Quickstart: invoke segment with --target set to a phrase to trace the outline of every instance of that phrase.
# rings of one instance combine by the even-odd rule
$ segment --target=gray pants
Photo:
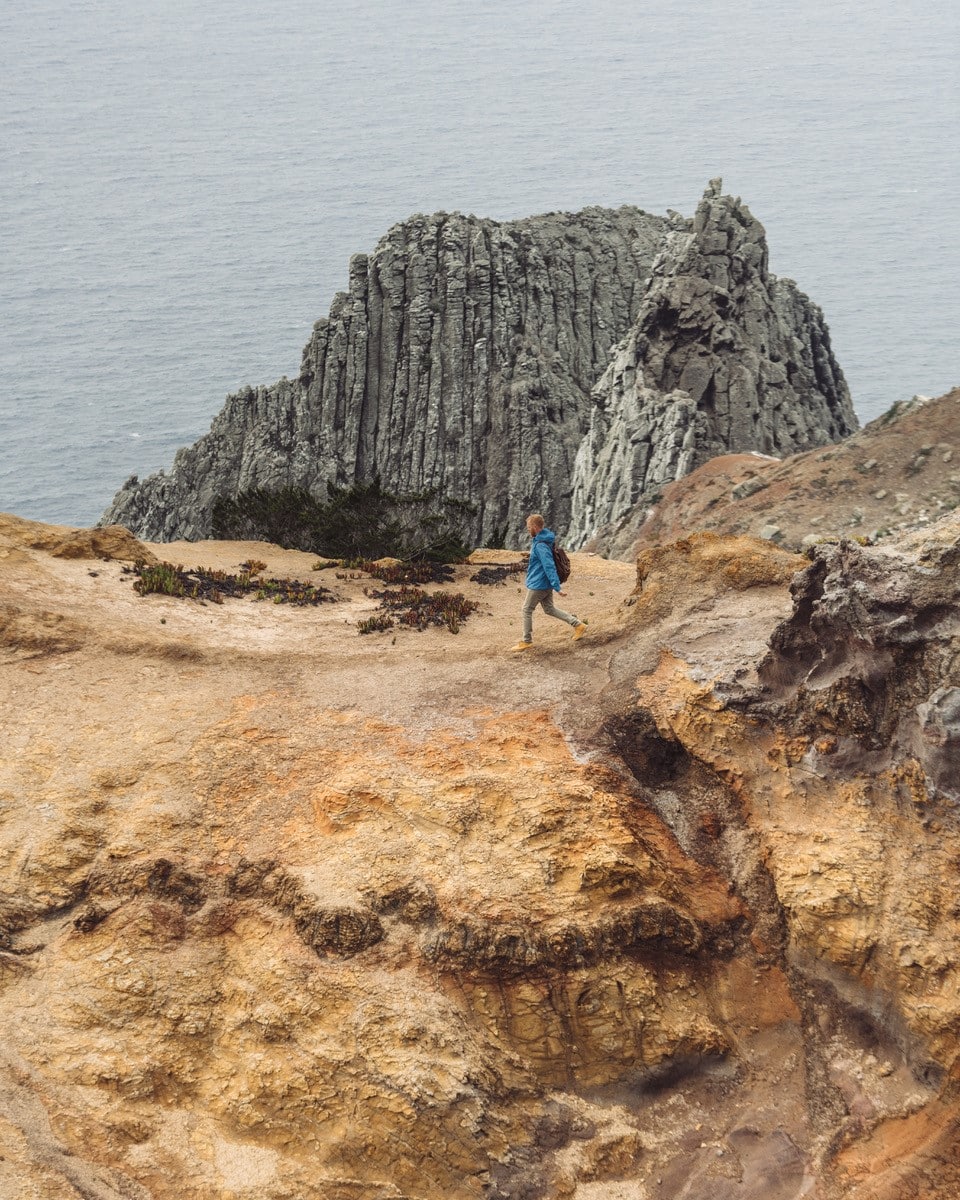
[[[521,610],[522,616],[522,640],[526,642],[532,641],[532,626],[534,610],[539,604],[546,615],[559,619],[572,626],[579,624],[579,618],[556,607],[553,600],[553,589],[535,590],[527,589]]]

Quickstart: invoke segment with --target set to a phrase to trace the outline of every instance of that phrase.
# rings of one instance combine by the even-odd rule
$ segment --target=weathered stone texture
[[[590,389],[637,313],[647,276],[668,228],[667,220],[626,207],[613,211],[595,208],[501,224],[458,214],[414,217],[390,230],[371,256],[357,255],[350,262],[349,291],[336,297],[328,317],[317,322],[303,356],[300,378],[231,395],[206,436],[177,454],[171,473],[126,482],[105,518],[157,540],[208,536],[215,497],[257,487],[305,486],[323,496],[327,480],[343,484],[379,475],[388,487],[407,492],[435,487],[479,506],[474,534],[479,541],[503,526],[520,527],[527,511],[541,508],[566,523],[574,456],[586,427]]]
[[[103,519],[155,540],[208,537],[215,499],[253,488],[305,487],[323,497],[327,481],[345,484],[380,477],[388,488],[404,492],[433,488],[478,506],[470,536],[479,544],[504,531],[513,542],[531,510],[540,510],[575,545],[603,522],[616,519],[644,494],[731,447],[786,453],[842,437],[856,426],[846,386],[832,354],[822,315],[790,282],[769,275],[764,229],[737,200],[722,196],[716,180],[691,221],[655,217],[634,208],[592,209],[501,224],[453,213],[414,217],[390,230],[371,255],[351,259],[348,292],[339,294],[305,349],[299,378],[231,395],[206,436],[177,454],[171,472],[126,482]]]
[[[644,550],[635,565],[574,553],[574,577],[591,612],[587,638],[537,626],[537,646],[521,657],[489,650],[518,614],[514,587],[484,587],[472,577],[478,561],[519,564],[518,552],[486,551],[456,569],[456,585],[484,603],[455,637],[437,628],[360,637],[353,622],[376,604],[360,572],[337,573],[338,601],[310,611],[240,599],[219,605],[135,592],[122,564],[140,548],[118,535],[89,539],[0,516],[0,941],[0,1200],[76,1196],[165,1200],[409,1200],[709,1196],[725,1200],[954,1200],[960,1192],[957,749],[960,734],[960,514],[885,546],[825,545],[800,556],[763,540],[698,533]],[[307,572],[316,557],[265,544],[209,542],[192,549],[208,567],[227,570],[256,550],[277,576]]]
[[[680,663],[668,659],[639,685],[639,698],[674,751],[684,748],[737,798],[735,807],[722,814],[726,829],[744,817],[764,845],[764,868],[772,882],[788,935],[787,956],[805,975],[888,1031],[918,1077],[936,1082],[957,1069],[955,964],[960,947],[955,901],[960,697],[960,527],[954,518],[894,550],[862,548],[853,542],[813,547],[809,564],[792,580],[793,613],[773,631],[754,682],[702,685]],[[661,588],[676,586],[711,559],[725,574],[734,540],[706,533],[642,553],[638,621],[665,612]],[[687,794],[695,772],[676,770],[673,785]]]
[[[594,391],[590,430],[579,451],[575,466],[571,544],[579,545],[604,524],[618,521],[643,499],[719,454],[754,450],[778,456],[841,439],[858,425],[844,378],[834,358],[822,312],[788,280],[770,275],[765,230],[740,201],[721,194],[718,179],[706,191],[689,229],[673,231],[654,267],[636,324],[615,352],[613,360]]]
[[[959,504],[960,478],[954,464],[954,446],[960,444],[960,388],[941,397],[896,403],[889,411],[837,445],[791,455],[781,459],[751,453],[717,456],[685,477],[667,485],[653,510],[641,503],[620,520],[604,526],[587,544],[592,552],[631,561],[642,548],[675,540],[689,530],[711,530],[728,534],[759,534],[772,523],[780,545],[800,549],[825,538],[852,537],[883,541],[899,531],[923,528]]]

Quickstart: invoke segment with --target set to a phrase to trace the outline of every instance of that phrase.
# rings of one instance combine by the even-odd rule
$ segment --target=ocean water
[[[719,175],[767,227],[772,270],[793,278],[824,310],[862,422],[918,392],[935,396],[960,382],[958,208],[960,204],[960,7],[952,0],[874,0],[858,5],[828,0],[590,0],[473,0],[271,0],[21,0],[0,8],[0,509],[45,521],[92,524],[127,477],[170,465],[175,450],[202,435],[230,390],[295,374],[311,326],[346,284],[349,255],[371,249],[389,226],[416,211],[459,210],[503,219],[594,204],[692,212],[709,178]]]

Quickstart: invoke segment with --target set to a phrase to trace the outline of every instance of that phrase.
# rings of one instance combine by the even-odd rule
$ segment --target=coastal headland
[[[258,542],[143,544],[121,527],[75,530],[0,517],[0,637],[3,739],[0,789],[0,1197],[129,1198],[573,1197],[577,1200],[953,1198],[960,1186],[957,1019],[960,701],[960,517],[947,512],[871,544],[828,538],[799,552],[770,538],[691,530],[640,548],[632,562],[574,553],[570,604],[590,622],[585,639],[541,620],[534,650],[515,657],[520,552],[480,549],[433,590],[456,591],[478,606],[458,626],[358,631],[379,609],[370,573]],[[302,608],[269,594],[209,601],[136,592],[137,560],[323,584],[335,598]]]

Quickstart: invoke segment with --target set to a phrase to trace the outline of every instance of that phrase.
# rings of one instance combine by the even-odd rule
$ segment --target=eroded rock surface
[[[663,489],[662,498],[654,505],[642,502],[599,530],[585,548],[630,561],[644,548],[671,541],[695,529],[766,537],[794,550],[819,540],[840,537],[882,540],[899,533],[928,526],[960,504],[960,390],[956,389],[936,399],[920,397],[893,405],[889,411],[835,446],[782,457],[756,454],[720,455]]]
[[[518,619],[516,583],[488,588],[470,580],[479,562],[458,567],[456,585],[482,605],[455,636],[439,629],[359,636],[356,623],[374,608],[359,572],[322,573],[340,599],[310,611],[244,600],[215,605],[134,593],[122,559],[56,556],[63,534],[4,517],[0,522],[0,735],[0,1197],[333,1198],[572,1197],[578,1200],[802,1200],[949,1200],[960,1186],[956,875],[960,521],[947,519],[895,547],[818,547],[807,558],[756,539],[700,534],[648,550],[634,566],[574,554],[571,603],[591,622],[583,640],[539,618],[534,650],[511,657]],[[168,558],[230,570],[256,551],[274,574],[309,575],[312,557],[258,543],[148,546]],[[516,553],[481,551],[478,561],[513,562]]]
[[[689,229],[672,232],[653,268],[636,323],[625,340],[616,347],[611,364],[593,392],[589,432],[577,453],[570,541],[579,546],[603,525],[619,521],[641,501],[720,453],[754,451],[780,456],[842,439],[858,427],[848,390],[834,357],[823,315],[792,282],[770,274],[765,230],[740,201],[723,195],[717,179],[704,195]]]
[[[868,549],[849,542],[812,548],[812,563],[793,578],[793,614],[775,628],[754,675],[700,683],[687,663],[665,654],[657,670],[639,680],[637,699],[646,720],[638,743],[659,762],[669,757],[680,797],[708,781],[717,840],[711,844],[691,816],[676,817],[673,796],[653,798],[690,853],[715,867],[724,860],[742,872],[745,830],[753,843],[783,946],[777,956],[784,963],[806,1031],[806,1067],[814,1124],[820,1130],[824,1194],[863,1197],[948,1196],[960,1183],[955,1140],[958,1064],[956,963],[960,925],[955,901],[958,839],[958,683],[960,679],[960,523],[953,517],[894,549]],[[898,1076],[904,1090],[891,1109],[889,1085]],[[702,533],[702,545],[727,545],[728,540]]]
[[[372,254],[351,259],[349,291],[337,296],[328,318],[318,321],[305,349],[299,377],[231,395],[206,436],[177,454],[171,472],[125,483],[103,519],[153,540],[208,537],[215,499],[255,488],[306,487],[323,498],[328,480],[342,485],[380,477],[387,488],[407,493],[433,488],[478,507],[470,534],[477,543],[515,541],[527,513],[539,510],[576,545],[597,526],[618,518],[640,496],[729,448],[789,452],[841,438],[857,425],[821,312],[791,282],[769,275],[764,229],[736,199],[722,195],[716,180],[691,221],[655,217],[634,208],[553,214],[503,224],[454,213],[415,217],[392,228]]]

